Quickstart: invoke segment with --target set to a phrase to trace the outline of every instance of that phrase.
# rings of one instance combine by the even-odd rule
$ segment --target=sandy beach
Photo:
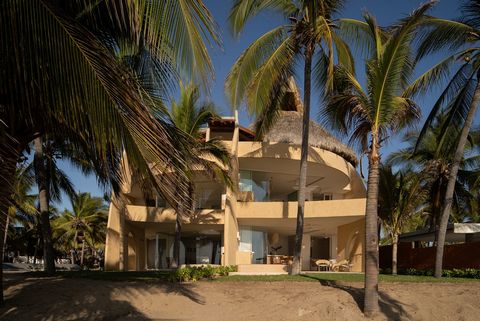
[[[351,320],[364,320],[360,307],[362,296],[361,283],[323,284],[319,282],[216,282],[203,281],[188,284],[131,282],[118,282],[56,277],[52,278],[39,278],[18,274],[6,275],[6,306],[0,310],[0,320],[153,320]],[[480,282],[473,283],[391,283],[381,284],[380,291],[381,313],[374,319],[379,320],[459,320],[479,320],[480,310]]]

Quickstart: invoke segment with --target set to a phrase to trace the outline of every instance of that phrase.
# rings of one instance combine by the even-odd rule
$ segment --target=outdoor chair
[[[350,264],[349,260],[344,259],[336,263],[332,264],[331,269],[332,271],[339,272],[350,272],[352,264]]]
[[[329,271],[331,265],[329,260],[324,259],[320,259],[315,261],[315,265],[317,266],[317,270],[320,271]]]

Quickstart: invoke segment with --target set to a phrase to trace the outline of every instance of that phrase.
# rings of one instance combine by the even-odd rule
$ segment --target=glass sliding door
[[[221,236],[205,235],[188,235],[181,238],[180,255],[180,264],[220,264],[221,254],[220,252]],[[173,256],[173,242],[170,248],[170,255]]]
[[[155,268],[158,269],[163,269],[167,268],[166,255],[166,239],[164,238],[160,238],[158,234],[157,233],[156,242],[156,247]]]
[[[250,252],[252,256],[251,263],[254,264],[261,264],[266,263],[266,257],[267,253],[266,249],[267,243],[266,238],[267,236],[265,232],[253,229],[251,227],[247,227],[243,226],[245,227],[240,227],[240,240],[239,251],[246,252]]]
[[[146,258],[147,269],[163,269],[167,268],[167,261],[166,257],[167,241],[165,237],[157,234],[155,239],[147,239],[146,244],[146,248],[147,260]]]
[[[266,233],[265,233],[261,231],[252,230],[252,253],[253,251],[252,259],[252,263],[255,264],[262,264],[266,263],[266,254],[267,256],[266,247]]]

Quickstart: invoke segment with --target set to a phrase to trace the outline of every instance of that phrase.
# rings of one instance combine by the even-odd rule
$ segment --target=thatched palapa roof
[[[302,114],[295,111],[280,111],[280,114],[275,123],[269,131],[263,138],[263,142],[291,143],[289,144],[301,145],[302,141]],[[358,164],[358,159],[352,149],[345,145],[328,132],[320,125],[310,120],[309,137],[309,145],[315,147],[330,151],[342,157],[354,166]]]
[[[288,143],[297,145],[301,145],[302,141],[302,127],[303,107],[298,89],[295,83],[291,79],[290,84],[290,90],[284,98],[282,106],[282,110],[275,122],[268,132],[263,138],[264,142]],[[315,147],[330,151],[342,157],[349,162],[355,167],[358,163],[357,157],[353,150],[341,142],[316,122],[310,120],[309,135],[309,145]]]

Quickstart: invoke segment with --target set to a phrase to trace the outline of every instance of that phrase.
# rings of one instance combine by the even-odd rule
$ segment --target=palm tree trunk
[[[369,166],[367,192],[365,227],[365,279],[364,310],[364,314],[369,317],[376,313],[379,309],[378,300],[378,238],[377,234],[378,200],[379,176],[379,168],[378,133],[372,133],[372,145],[369,154]]]
[[[433,223],[431,228],[430,229],[434,232],[434,236],[433,247],[437,247],[438,242],[439,230],[439,223],[441,214],[442,204],[442,199],[445,195],[445,188],[441,187],[444,186],[444,180],[440,178],[437,185],[436,184],[435,198],[433,202],[433,217],[432,221]]]
[[[4,238],[3,242],[2,251],[3,249],[2,253],[5,253],[6,243],[7,243],[8,231],[9,226],[10,222],[10,218],[8,214],[7,216],[5,226]]]
[[[311,81],[311,69],[314,47],[310,45],[305,50],[304,84],[304,104],[302,130],[302,138],[301,155],[299,175],[298,205],[297,214],[296,229],[294,253],[293,265],[290,271],[290,275],[296,275],[300,273],[301,269],[301,260],[303,236],[304,218],[304,212],[306,193],[307,167],[309,144],[309,133],[310,111]]]
[[[75,264],[76,254],[76,253],[78,246],[77,240],[78,236],[78,231],[76,228],[74,236],[74,247],[72,251],[71,256],[72,264]]]
[[[181,220],[181,215],[177,213],[176,217],[175,226],[175,234],[173,252],[173,258],[170,267],[173,268],[178,268],[180,264],[180,252],[181,232],[182,225]]]
[[[53,275],[55,272],[55,262],[50,222],[49,211],[49,200],[48,189],[46,179],[46,171],[44,161],[43,144],[42,137],[38,137],[34,139],[35,149],[35,173],[37,180],[39,194],[40,216],[42,234],[43,238],[44,271],[49,275]]]
[[[40,234],[37,240],[37,244],[35,246],[33,258],[33,264],[35,265],[37,264],[38,250],[40,247],[40,240],[41,242]],[[45,262],[45,257],[44,260]],[[36,270],[36,267],[35,268]]]
[[[176,218],[175,227],[175,235],[173,253],[173,259],[171,267],[176,268],[180,266],[180,256],[181,234],[182,224],[181,215],[177,214]],[[194,200],[193,202],[194,197],[193,192],[194,194],[194,189],[192,184],[189,184],[188,188],[189,196],[189,202],[190,202],[188,206],[186,206],[182,209],[183,215],[190,211],[194,211]],[[189,209],[186,211],[183,209]]]
[[[397,275],[397,267],[398,249],[398,234],[394,234],[392,238],[392,275]]]
[[[81,257],[80,261],[80,265],[83,266],[84,258],[85,242],[85,237],[82,241]]]
[[[12,185],[14,180],[18,155],[17,144],[14,146],[4,141],[0,141],[0,235],[6,232],[8,212],[10,201],[13,189]],[[0,307],[4,306],[3,285],[3,278],[4,238],[0,236]]]
[[[448,222],[450,216],[453,199],[453,196],[459,168],[464,155],[464,150],[467,140],[480,100],[480,81],[479,81],[475,90],[471,105],[461,132],[451,168],[442,209],[436,250],[435,263],[435,271],[434,275],[436,278],[440,278],[442,274],[443,260],[444,247]],[[477,78],[479,78],[480,74],[477,73]]]

